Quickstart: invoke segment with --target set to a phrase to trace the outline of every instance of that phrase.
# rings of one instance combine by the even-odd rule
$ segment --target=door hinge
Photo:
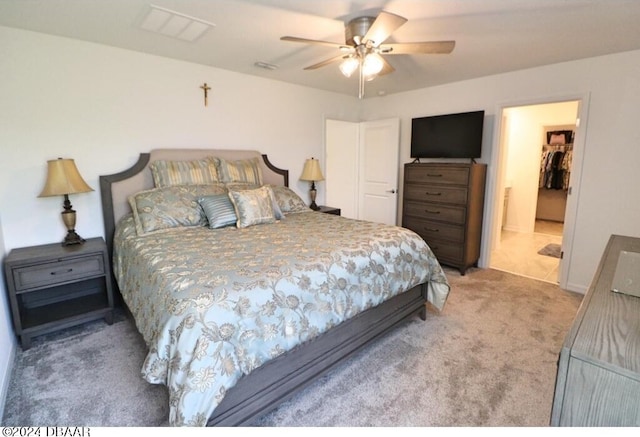
[[[572,187],[570,187],[572,186],[568,187],[568,195],[571,195],[572,193]]]
[[[564,252],[562,250],[560,253],[560,259],[563,259]]]

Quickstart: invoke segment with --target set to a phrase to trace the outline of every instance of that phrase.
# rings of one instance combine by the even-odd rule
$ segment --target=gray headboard
[[[288,170],[280,169],[271,164],[267,156],[251,150],[197,149],[155,149],[148,153],[141,153],[137,162],[130,168],[118,173],[99,177],[106,243],[109,249],[109,256],[112,257],[112,242],[117,221],[131,211],[128,201],[129,196],[140,191],[153,188],[154,184],[149,164],[156,160],[191,160],[204,158],[208,156],[214,156],[229,160],[246,159],[256,157],[260,158],[261,167],[264,183],[288,186]]]

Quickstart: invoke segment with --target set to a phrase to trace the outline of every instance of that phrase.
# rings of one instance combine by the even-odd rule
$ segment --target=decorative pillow
[[[202,215],[199,205],[192,196],[186,196],[183,187],[177,186],[143,191],[129,197],[138,235],[144,235],[151,232],[183,226],[197,226],[202,225]]]
[[[273,190],[270,186],[265,187],[269,190],[272,206],[274,212],[274,216],[276,220],[281,220],[285,218],[285,217],[278,204],[275,194]]]
[[[151,163],[150,167],[156,188],[179,185],[197,185],[215,183],[220,181],[217,171],[217,160],[211,157],[203,159],[188,161],[174,161],[158,160]]]
[[[254,225],[268,223],[273,223],[276,221],[273,209],[270,191],[269,187],[262,187],[254,190],[229,191],[229,197],[234,206],[237,219],[236,225],[239,229]]]
[[[288,187],[268,184],[267,186],[271,188],[275,196],[278,205],[283,213],[292,213],[312,211],[298,195]]]
[[[244,190],[248,190],[260,188],[262,186],[253,183],[243,182],[230,182],[228,183],[224,183],[225,187],[229,190],[239,191]]]
[[[216,195],[200,197],[198,201],[203,209],[208,221],[210,228],[215,229],[237,224],[237,219],[234,207],[230,199],[228,194],[218,194]]]
[[[197,201],[199,197],[217,194],[226,194],[226,188],[221,184],[212,184],[210,185],[186,185],[165,187],[142,191],[128,198],[132,211],[138,235],[143,235],[157,231],[186,226],[206,226],[206,218],[201,207]]]
[[[220,158],[215,158],[218,162],[218,171],[221,181],[226,183],[233,182],[244,182],[254,184],[258,186],[262,186],[262,172],[258,158],[254,158],[231,161]]]

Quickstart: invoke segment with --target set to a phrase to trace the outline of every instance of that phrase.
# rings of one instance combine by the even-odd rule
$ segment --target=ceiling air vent
[[[150,8],[147,14],[143,19],[139,27],[144,30],[159,33],[171,37],[186,41],[192,42],[199,38],[211,28],[216,26],[215,24],[184,14],[154,5],[149,5]]]

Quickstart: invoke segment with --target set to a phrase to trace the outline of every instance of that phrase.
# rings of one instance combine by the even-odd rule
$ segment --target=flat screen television
[[[484,111],[473,111],[461,113],[448,114],[416,118],[412,118],[411,145],[411,158],[468,158],[472,159],[481,157],[482,140],[484,117]]]

